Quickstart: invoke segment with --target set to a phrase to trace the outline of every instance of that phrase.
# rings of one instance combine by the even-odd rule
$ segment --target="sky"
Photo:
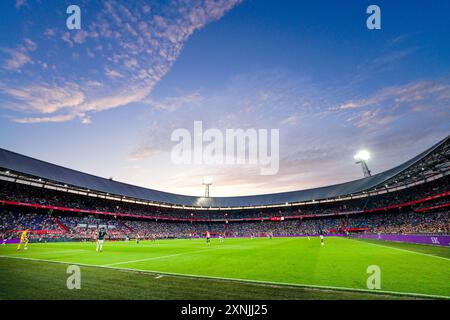
[[[362,178],[362,171],[352,157],[358,150],[367,149],[372,154],[367,164],[373,173],[382,172],[411,158],[450,134],[450,1],[324,1],[257,0],[87,1],[4,0],[0,3],[0,147],[43,160],[96,175],[159,190],[199,196],[203,194],[202,178],[209,175],[213,180],[211,196],[245,195],[287,191],[317,187]],[[170,158],[174,145],[170,135],[179,127],[193,131],[194,121],[202,121],[204,129],[279,129],[279,172],[274,175],[261,175],[259,167],[251,164],[237,165],[175,164]],[[368,30],[366,8],[373,3],[381,8],[381,30]],[[81,8],[81,30],[68,30],[66,9],[73,3]]]

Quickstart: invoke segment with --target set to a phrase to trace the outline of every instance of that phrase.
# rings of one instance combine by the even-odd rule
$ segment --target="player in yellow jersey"
[[[20,241],[20,242],[17,248],[17,251],[20,251],[21,245],[24,244],[24,250],[27,250],[28,248],[28,242],[29,240],[27,236],[28,229],[21,232]]]

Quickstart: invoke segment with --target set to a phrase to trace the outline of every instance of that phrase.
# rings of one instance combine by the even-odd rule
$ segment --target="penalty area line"
[[[376,295],[382,295],[407,296],[419,298],[450,299],[450,296],[435,295],[429,294],[382,290],[372,290],[366,289],[317,285],[282,282],[267,281],[247,279],[221,277],[213,276],[200,275],[177,273],[156,271],[152,270],[145,270],[129,268],[101,265],[97,265],[82,263],[59,261],[40,259],[0,255],[0,258],[35,261],[38,262],[44,262],[57,264],[74,265],[104,269],[128,272],[148,274],[162,276],[169,276],[196,279],[214,280],[234,282],[258,285],[269,287],[277,286],[284,287],[325,290],[343,291],[364,293]]]

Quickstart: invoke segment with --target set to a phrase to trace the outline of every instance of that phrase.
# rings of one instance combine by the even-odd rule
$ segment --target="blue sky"
[[[409,159],[450,133],[450,42],[448,38],[450,27],[450,3],[446,1],[273,1],[237,0],[199,1],[55,1],[7,0],[0,3],[0,147],[101,176],[162,190],[197,195],[202,194],[201,178],[206,175],[214,176],[212,195],[235,195],[275,192],[314,187],[361,178],[361,169],[353,163],[353,153],[365,147],[373,154],[368,166],[376,173]],[[280,171],[276,176],[262,176],[253,166],[176,165],[170,162],[171,132],[177,128],[192,129],[195,120],[202,120],[207,128],[280,128]],[[82,17],[82,30],[67,30],[65,10],[70,3],[80,5]],[[366,9],[372,3],[381,7],[382,30],[366,29]]]

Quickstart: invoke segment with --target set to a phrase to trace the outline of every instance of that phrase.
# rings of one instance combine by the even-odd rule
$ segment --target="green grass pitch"
[[[450,248],[331,237],[325,239],[325,246],[321,248],[319,238],[227,239],[222,243],[213,238],[211,246],[206,246],[204,239],[143,241],[138,245],[134,241],[124,242],[105,241],[103,253],[96,253],[94,242],[82,243],[64,243],[30,244],[29,250],[18,252],[13,244],[0,246],[0,299],[381,299],[414,298],[450,298]],[[81,269],[81,290],[67,290],[67,264],[79,265]],[[367,268],[372,265],[379,266],[381,271],[381,290],[368,290],[366,283],[368,277]]]

